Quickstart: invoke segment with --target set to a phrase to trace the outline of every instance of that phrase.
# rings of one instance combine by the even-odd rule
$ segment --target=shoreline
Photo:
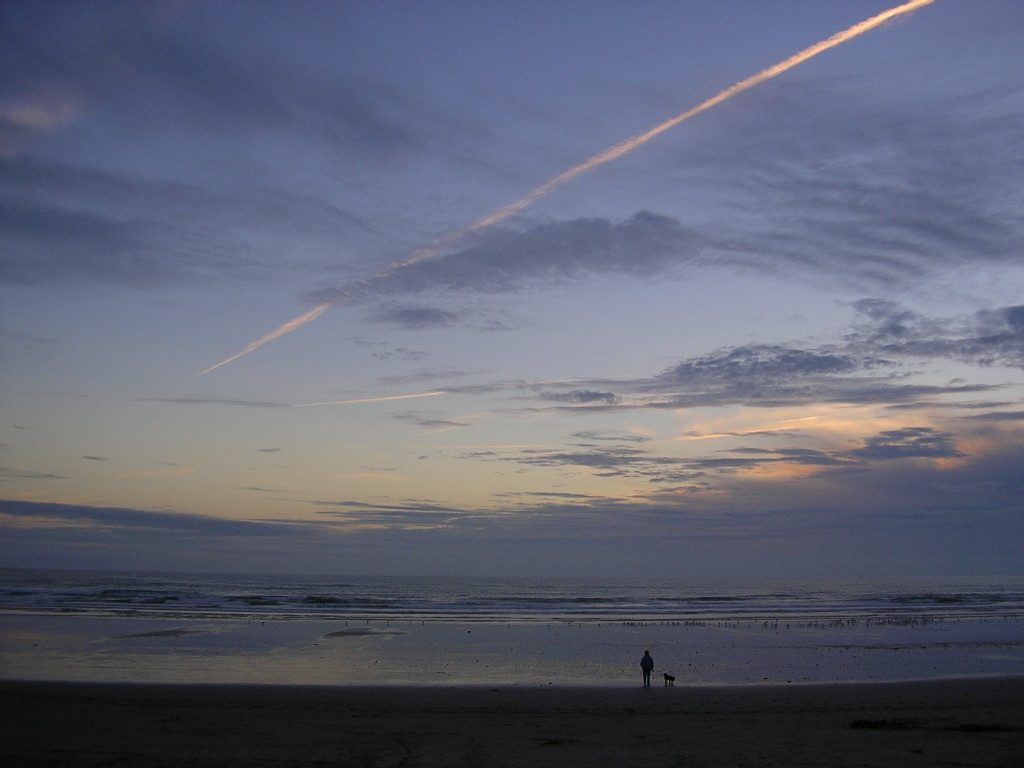
[[[631,686],[639,677],[638,658],[648,648],[655,658],[655,684],[660,683],[662,671],[676,675],[678,686],[793,684],[1024,676],[1024,622],[1014,619],[949,623],[940,625],[788,627],[738,626],[430,623],[420,625],[352,624],[323,621],[212,622],[70,616],[6,616],[0,617],[0,679],[97,682],[182,683],[186,682],[363,685],[541,685]]]
[[[0,700],[4,705],[0,759],[9,765],[93,766],[97,765],[294,766],[315,764],[420,765],[658,765],[717,766],[789,764],[848,766],[932,765],[1007,766],[1024,760],[1024,676],[904,682],[667,686],[406,685],[319,685],[88,683],[0,680]]]

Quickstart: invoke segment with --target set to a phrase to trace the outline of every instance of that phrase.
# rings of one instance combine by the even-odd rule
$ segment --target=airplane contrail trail
[[[416,251],[409,258],[394,263],[361,284],[368,285],[414,263],[443,251],[466,235],[497,223],[528,207],[570,181],[609,161],[619,158],[680,123],[711,108],[736,95],[779,75],[821,53],[848,41],[897,17],[935,2],[935,0],[912,0],[880,13],[831,36],[727,88],[696,106],[669,119],[644,132],[611,147],[543,183],[518,200],[470,225],[444,236],[431,245]],[[338,301],[334,300],[322,304],[284,324],[273,331],[251,343],[238,353],[214,365],[196,376],[202,376],[315,319]]]
[[[196,378],[212,371],[245,355],[266,343],[275,339],[315,319],[332,306],[333,302],[322,304],[284,324],[271,332],[251,343],[238,353],[210,367],[198,374]]]
[[[435,396],[449,394],[447,390],[401,395],[385,396],[369,398],[317,402],[293,404],[291,407],[304,407],[330,405],[365,403],[425,397]]]

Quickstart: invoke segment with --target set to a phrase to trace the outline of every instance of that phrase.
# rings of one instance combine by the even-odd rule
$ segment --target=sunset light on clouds
[[[1018,57],[1024,10],[1018,3],[941,0],[893,5],[851,2],[431,3],[6,3],[0,16],[0,333],[0,565],[278,572],[692,576],[761,576],[1021,573],[1024,568],[1024,97]]]

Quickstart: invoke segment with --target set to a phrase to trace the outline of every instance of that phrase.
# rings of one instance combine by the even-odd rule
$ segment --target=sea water
[[[679,684],[748,684],[888,680],[1024,674],[1024,577],[935,580],[803,582],[738,581],[641,583],[603,579],[507,579],[147,574],[0,569],[0,678],[15,679],[113,680],[147,682],[258,682],[317,684],[409,684],[632,685],[639,679],[638,657],[647,649],[656,657],[655,678],[669,671]]]

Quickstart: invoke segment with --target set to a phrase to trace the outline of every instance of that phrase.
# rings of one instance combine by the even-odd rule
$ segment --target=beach
[[[655,678],[668,671],[684,686],[866,682],[952,678],[1024,676],[1024,623],[1021,618],[930,621],[892,624],[765,625],[761,622],[723,622],[705,626],[648,622],[615,623],[414,621],[203,620],[98,617],[79,615],[0,615],[0,679],[94,682],[263,684],[361,686],[390,685],[483,685],[631,686],[640,677],[639,658],[649,648],[655,659]]]
[[[45,573],[12,576],[0,616],[0,766],[702,766],[1024,766],[1024,593],[1017,582],[934,585],[869,585],[824,589],[819,585],[632,588],[621,584],[381,580],[322,583],[262,577],[173,577],[138,575]],[[655,659],[654,687],[642,689],[639,659],[648,648]],[[677,678],[672,686],[661,684],[666,671]]]
[[[1019,766],[1024,763],[1024,678],[997,678],[890,683],[812,685],[601,687],[523,686],[338,686],[170,685],[0,681],[4,713],[0,760],[10,766],[303,766],[326,765],[381,766],[831,766]]]

